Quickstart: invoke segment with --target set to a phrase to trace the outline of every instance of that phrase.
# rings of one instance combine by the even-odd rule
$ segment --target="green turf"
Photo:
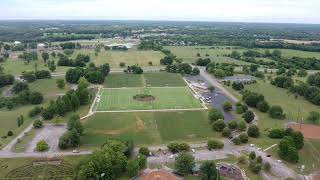
[[[133,88],[107,89],[103,89],[101,93],[101,99],[97,106],[97,111],[108,111],[131,110],[146,110],[169,109],[181,109],[198,108],[202,108],[200,101],[194,98],[191,91],[188,87],[180,87],[170,88],[164,88]],[[151,102],[144,102],[138,101],[133,98],[136,95],[140,94],[148,93],[156,98]]]
[[[51,99],[55,99],[59,94],[63,94],[67,91],[69,90],[68,84],[67,83],[64,89],[62,89],[58,88],[56,82],[58,78],[54,78],[52,79],[44,79],[36,80],[36,81],[29,84],[29,88],[31,91],[35,91],[40,92],[46,97]],[[60,79],[64,79],[63,77]]]
[[[155,145],[164,144],[173,141],[187,141],[189,142],[205,140],[209,137],[215,137],[219,138],[221,134],[213,132],[208,123],[206,111],[189,111],[187,112],[154,112],[120,113],[98,113],[88,118],[84,124],[86,131],[85,135],[82,138],[83,146],[98,146],[104,143],[107,136],[112,136],[128,138],[132,138],[137,146],[144,145]]]
[[[179,74],[171,73],[144,73],[143,76],[145,80],[147,86],[159,87],[170,86],[176,87],[177,86],[186,86],[186,84],[182,78],[183,77]]]
[[[105,80],[104,87],[111,88],[129,87],[141,87],[143,86],[142,75],[138,74],[132,74],[116,73],[112,73],[108,75]]]
[[[164,57],[164,54],[158,51],[142,51],[134,49],[131,49],[127,51],[123,51],[107,50],[109,51],[102,50],[96,57],[94,50],[85,50],[81,49],[83,50],[76,50],[74,54],[73,53],[72,58],[75,58],[77,54],[81,53],[84,54],[89,54],[91,58],[91,62],[95,63],[96,65],[100,65],[105,63],[109,63],[112,68],[120,68],[119,64],[121,63],[119,62],[123,62],[127,65],[125,66],[132,65],[137,65],[146,67],[150,67],[149,62],[152,62],[153,67],[154,66],[160,66],[160,59]]]

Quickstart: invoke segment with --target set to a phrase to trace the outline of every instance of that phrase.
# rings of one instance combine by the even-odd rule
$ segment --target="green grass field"
[[[200,53],[202,59],[203,58],[210,58],[212,61],[221,63],[223,62],[230,63],[234,63],[240,65],[246,65],[251,64],[246,62],[233,59],[234,58],[225,57],[223,56],[229,54],[234,50],[241,52],[242,52],[246,49],[226,49],[226,46],[221,46],[220,49],[209,49],[209,46],[167,46],[164,48],[169,50],[175,55],[179,58],[181,58],[186,62],[192,63],[196,61],[199,57],[197,57],[197,53]],[[206,56],[207,53],[210,56]]]
[[[84,54],[89,54],[91,58],[91,62],[95,63],[96,65],[100,65],[105,63],[109,63],[112,68],[120,68],[119,63],[123,61],[126,65],[126,66],[130,65],[134,65],[136,64],[140,66],[149,67],[150,67],[149,62],[152,62],[153,67],[154,66],[160,66],[160,59],[164,57],[164,54],[158,51],[142,51],[134,49],[131,49],[127,51],[121,51],[107,50],[109,51],[102,50],[96,57],[94,50],[76,50],[74,54],[73,53],[72,58],[75,58],[77,54],[81,53]]]
[[[173,87],[180,86],[186,86],[186,85],[180,74],[161,72],[157,72],[159,73],[153,73],[135,74],[113,73],[109,74],[106,79],[104,85],[104,87],[111,88],[132,87],[144,87],[148,86],[152,87],[156,87],[175,86]]]
[[[84,147],[99,146],[104,142],[107,136],[113,136],[133,139],[136,145],[155,145],[167,143],[173,141],[200,141],[205,140],[209,137],[215,137],[219,138],[221,134],[213,132],[209,125],[207,118],[207,111],[187,111],[183,112],[146,112],[124,113],[98,113],[86,120],[84,124],[86,132],[82,139]]]
[[[133,110],[149,110],[172,109],[183,109],[198,108],[202,108],[200,101],[194,98],[191,91],[188,87],[171,87],[167,88],[135,88],[103,89],[101,93],[101,99],[96,108],[97,111],[110,111]],[[151,102],[143,102],[135,100],[133,97],[138,94],[146,94],[145,90],[149,94],[155,97],[155,100]]]
[[[64,89],[62,89],[58,88],[56,82],[57,79],[60,79],[58,78],[53,78],[51,79],[44,79],[36,80],[36,81],[29,84],[29,88],[31,91],[35,91],[40,92],[44,95],[45,98],[52,99],[56,99],[59,94],[63,94],[69,90],[69,87],[67,83]],[[61,79],[64,79],[62,76]]]

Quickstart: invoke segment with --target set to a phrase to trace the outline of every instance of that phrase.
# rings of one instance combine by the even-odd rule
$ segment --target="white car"
[[[195,149],[191,149],[192,153],[195,153]]]
[[[71,151],[74,153],[79,153],[81,151],[74,149],[76,150]]]
[[[254,144],[250,144],[250,147],[254,147],[255,145]]]
[[[278,163],[282,163],[282,161],[281,160],[277,160]]]
[[[169,159],[173,159],[174,157],[174,155],[170,155],[169,158]]]

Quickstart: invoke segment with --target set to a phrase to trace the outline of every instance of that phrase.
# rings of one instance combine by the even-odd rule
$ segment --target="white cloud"
[[[307,0],[303,1],[299,0],[151,0],[59,0],[3,0],[2,5],[0,7],[0,17],[3,19],[125,19],[148,20],[191,20],[214,21],[243,21],[266,22],[286,22],[309,23],[320,23],[320,15],[319,10],[320,4],[320,0]]]

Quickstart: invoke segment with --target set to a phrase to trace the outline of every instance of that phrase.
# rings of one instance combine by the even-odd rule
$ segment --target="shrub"
[[[279,139],[283,138],[285,134],[283,133],[285,133],[284,129],[276,128],[274,128],[270,130],[268,135],[270,138]]]
[[[239,122],[238,129],[241,131],[245,131],[247,127],[246,122],[247,121],[241,120]]]
[[[249,154],[249,158],[252,160],[254,160],[256,157],[256,153],[253,151],[252,150]]]
[[[248,123],[252,122],[254,120],[255,116],[253,112],[249,110],[247,111],[246,111],[244,115],[241,117],[245,119],[244,120]]]
[[[149,156],[150,152],[148,148],[146,147],[141,147],[139,150],[139,154],[141,154],[145,156]]]
[[[41,152],[47,151],[49,148],[48,143],[47,145],[46,141],[42,140],[40,141],[36,144],[36,151]]]
[[[259,163],[253,162],[255,161],[250,161],[249,168],[253,173],[257,174],[261,171],[262,167],[263,166]]]
[[[265,101],[260,101],[257,105],[257,109],[260,111],[266,113],[264,112],[268,112],[269,108],[270,108],[268,103],[264,100]]]
[[[195,165],[194,158],[191,154],[185,153],[181,153],[181,155],[180,153],[176,159],[175,166],[175,168],[178,172],[183,174],[186,175],[192,172],[192,169],[194,166]]]
[[[262,157],[260,156],[258,156],[256,160],[258,164],[259,163],[262,163],[263,161]]]
[[[241,143],[241,141],[239,137],[236,137],[232,139],[232,142],[236,145],[240,145]]]
[[[209,150],[216,149],[222,149],[224,147],[224,143],[221,141],[213,139],[209,139],[211,140],[208,140],[207,145]]]
[[[30,92],[29,98],[29,102],[34,105],[36,105],[42,103],[43,99],[43,95],[41,93],[37,92],[32,92],[31,94]]]
[[[231,130],[227,127],[226,127],[222,130],[222,134],[223,136],[228,138],[231,137]]]
[[[13,136],[13,130],[12,132],[11,130],[7,132],[7,135],[8,137]]]
[[[311,112],[310,112],[307,118],[308,121],[314,123],[314,124],[318,124],[320,120],[320,113],[318,112],[313,111]]]
[[[278,119],[284,119],[285,117],[285,113],[284,115],[282,107],[278,105],[276,105],[272,106],[269,110],[269,114],[271,118]]]
[[[244,89],[244,86],[242,82],[233,82],[232,87],[233,89],[239,91]]]
[[[40,120],[35,120],[33,123],[33,127],[36,129],[38,129],[42,127],[43,125],[42,121]]]
[[[248,110],[248,106],[240,103],[236,105],[236,111],[238,114],[242,114]]]
[[[237,122],[235,120],[231,120],[233,121],[228,122],[228,127],[233,130],[237,128],[238,126]]]
[[[241,143],[247,143],[249,138],[248,139],[248,135],[245,133],[241,133],[239,136]]]
[[[223,109],[226,111],[231,111],[232,109],[232,104],[228,101],[223,104]]]
[[[218,132],[221,132],[226,126],[223,120],[222,119],[218,119],[220,120],[215,121],[212,126],[214,128],[212,129]]]
[[[127,164],[127,169],[126,169],[129,176],[130,177],[132,178],[133,177],[137,176],[139,172],[139,161],[135,158],[131,159],[130,159]]]
[[[178,153],[179,151],[179,143],[174,142],[169,144],[168,143],[167,147],[169,150],[170,151],[173,153]]]
[[[29,115],[29,117],[34,117],[38,115],[42,112],[42,108],[41,108],[38,106],[34,107],[34,108],[30,110]]]
[[[247,131],[248,136],[251,137],[255,138],[259,137],[260,134],[259,129],[256,125],[250,125]]]
[[[212,109],[211,109],[208,116],[209,118],[210,123],[212,123],[220,119],[224,119],[223,113],[218,109],[214,108]]]

